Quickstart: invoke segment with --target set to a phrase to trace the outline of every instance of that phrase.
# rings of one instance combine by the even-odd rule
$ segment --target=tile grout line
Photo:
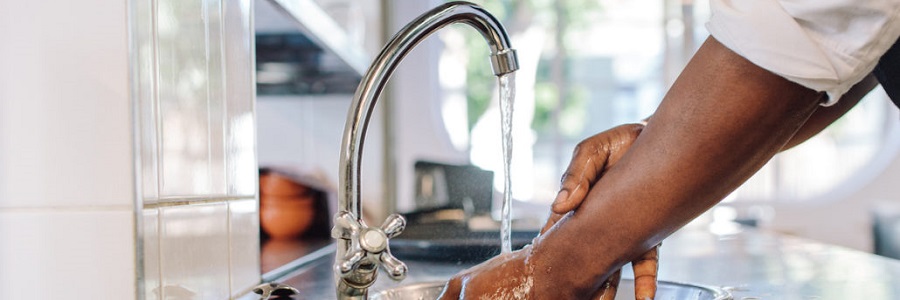
[[[226,1],[218,1],[219,27],[219,63],[223,66],[220,68],[221,82],[221,100],[222,128],[221,137],[223,142],[221,145],[224,155],[224,168],[222,176],[225,192],[229,194],[229,172],[228,145],[229,125],[228,102],[227,57],[225,45],[225,26],[226,18],[225,9]],[[234,264],[234,235],[232,206],[232,202],[226,202],[227,210],[228,257],[228,275],[229,299],[235,298],[235,292],[234,279],[235,275]]]
[[[75,213],[98,212],[134,212],[134,206],[130,205],[89,205],[85,206],[41,206],[19,207],[0,207],[0,213]]]
[[[157,202],[144,204],[144,208],[151,208],[166,207],[199,204],[204,204],[227,203],[232,201],[251,200],[255,199],[255,195],[239,195],[235,196],[205,196],[164,198],[156,199]]]
[[[141,124],[153,128],[153,138],[152,153],[148,153],[153,161],[152,168],[155,181],[153,186],[154,194],[157,198],[162,194],[163,186],[162,127],[161,104],[159,93],[160,80],[159,59],[159,2],[155,0],[149,0],[150,10],[150,29],[151,49],[150,62],[151,73],[150,80],[151,90],[150,100],[150,117],[153,121],[152,124]],[[155,210],[156,218],[156,234],[155,238],[156,260],[153,266],[156,272],[155,300],[163,300],[164,293],[162,288],[164,275],[163,270],[163,247],[162,243],[163,229],[163,222],[162,209],[149,208]],[[147,210],[146,198],[142,198],[142,211]]]
[[[131,0],[126,2],[127,12],[127,26],[128,48],[130,99],[131,106],[132,156],[133,171],[131,175],[134,185],[133,189],[132,222],[132,245],[134,253],[133,262],[135,267],[133,271],[135,282],[135,299],[144,299],[146,294],[146,271],[145,236],[143,212],[143,158],[142,154],[143,148],[143,113],[141,63],[140,41],[143,37],[141,24],[143,20],[138,18],[139,3],[135,0]]]

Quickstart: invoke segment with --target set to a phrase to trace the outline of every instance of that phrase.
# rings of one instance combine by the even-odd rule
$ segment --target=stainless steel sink
[[[655,300],[729,300],[734,298],[727,291],[718,288],[673,282],[659,281],[659,286]],[[427,282],[412,284],[379,292],[371,295],[371,299],[380,300],[429,300],[436,299],[441,293],[444,286],[445,282]],[[627,279],[622,279],[615,298],[620,299],[634,299],[633,284],[633,280]]]

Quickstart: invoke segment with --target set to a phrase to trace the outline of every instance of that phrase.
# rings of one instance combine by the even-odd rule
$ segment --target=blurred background
[[[524,1],[477,1],[502,20],[519,55],[521,68],[516,74],[516,95],[514,111],[512,184],[517,219],[541,219],[557,191],[559,179],[578,141],[616,125],[637,121],[650,116],[687,61],[708,35],[704,25],[709,16],[708,2],[684,0],[568,0],[564,1],[532,0]],[[479,34],[463,25],[453,25],[425,41],[400,65],[371,125],[362,172],[368,174],[362,186],[376,216],[395,210],[410,212],[431,192],[422,192],[422,170],[416,171],[416,162],[469,165],[494,172],[494,204],[500,199],[502,174],[497,81],[490,72],[489,51]],[[890,183],[900,170],[894,167],[898,146],[897,111],[878,88],[847,115],[813,139],[779,155],[699,222],[731,220],[865,250],[872,250],[872,210],[883,202],[895,202]],[[346,107],[354,86],[323,80],[301,86],[328,86],[323,91],[310,88],[285,89],[263,79],[271,77],[269,66],[261,60],[267,38],[258,26],[257,46],[259,165],[285,163],[316,164],[337,181],[337,150]],[[442,3],[438,1],[385,1],[381,2],[321,1],[367,57],[375,55],[381,42],[422,11]],[[329,65],[324,57],[319,64]]]

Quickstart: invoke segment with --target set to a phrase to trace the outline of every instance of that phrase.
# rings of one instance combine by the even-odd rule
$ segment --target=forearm
[[[832,106],[826,107],[819,107],[809,118],[804,124],[785,145],[781,150],[787,150],[796,146],[816,135],[840,118],[856,105],[864,97],[873,89],[878,85],[878,80],[871,74],[855,85],[845,94],[844,94],[839,102]],[[652,116],[649,116],[640,122],[646,124]]]
[[[867,94],[879,84],[875,77],[870,75],[855,85],[845,94],[841,98],[835,105],[827,107],[819,107],[816,111],[788,142],[781,150],[786,150],[804,142],[820,132],[851,109]]]
[[[616,268],[645,251],[719,201],[743,182],[783,147],[815,110],[823,96],[755,66],[710,38],[701,48],[668,93],[659,108],[627,154],[596,183],[580,208],[573,214],[568,215],[536,242],[534,259],[536,292],[559,290],[554,285],[580,289],[573,296],[589,292]],[[573,269],[563,269],[558,266],[578,266]]]

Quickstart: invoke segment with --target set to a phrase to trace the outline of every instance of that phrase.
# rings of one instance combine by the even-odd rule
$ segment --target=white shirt
[[[757,65],[787,79],[819,92],[826,92],[829,98],[825,106],[833,104],[855,84],[871,73],[880,58],[894,43],[900,35],[900,0],[710,0],[712,15],[707,25],[711,35],[728,48]]]

